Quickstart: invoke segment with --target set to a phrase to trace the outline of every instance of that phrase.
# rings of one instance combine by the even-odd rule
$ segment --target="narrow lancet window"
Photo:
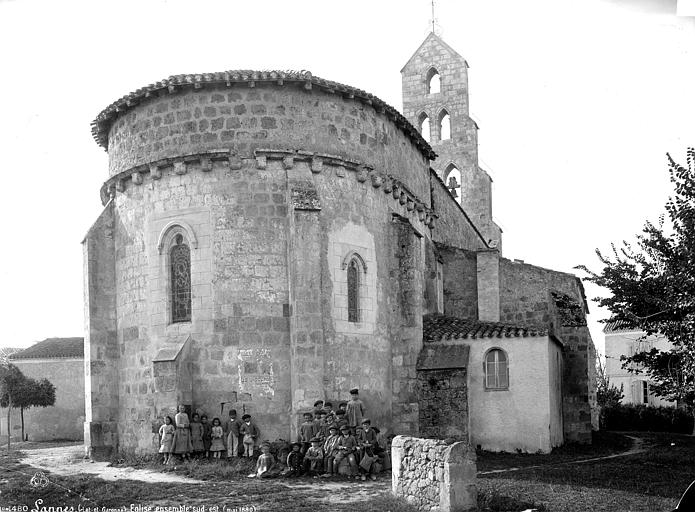
[[[451,136],[450,116],[445,109],[440,115],[439,122],[440,136],[440,140],[444,141],[445,140],[450,140]]]
[[[170,251],[171,296],[171,300],[172,322],[187,322],[191,320],[191,282],[190,259],[190,249],[184,242],[182,234],[178,234]]]
[[[420,131],[423,138],[429,143],[430,141],[430,121],[427,115],[423,113],[420,119]]]
[[[426,80],[427,88],[427,93],[430,94],[439,93],[441,89],[440,75],[436,69],[432,68],[428,71]]]
[[[349,264],[347,270],[347,280],[348,302],[348,322],[354,322],[356,323],[360,321],[359,308],[359,266],[356,260],[352,259]]]

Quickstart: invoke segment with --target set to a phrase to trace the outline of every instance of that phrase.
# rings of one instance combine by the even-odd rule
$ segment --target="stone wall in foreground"
[[[403,436],[397,436],[392,443],[392,492],[396,495],[404,498],[423,512],[462,512],[476,510],[477,504],[475,451],[465,442],[448,443],[437,439],[425,439]]]

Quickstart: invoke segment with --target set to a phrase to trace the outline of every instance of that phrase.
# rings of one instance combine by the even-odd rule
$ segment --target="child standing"
[[[321,444],[321,439],[315,437],[310,440],[311,446],[307,451],[304,457],[304,461],[303,466],[305,474],[312,475],[316,478],[323,472],[323,466],[324,452]]]
[[[290,477],[294,476],[298,476],[301,474],[302,466],[302,461],[303,457],[300,451],[301,447],[300,443],[292,443],[292,448],[290,452],[287,457],[287,469],[284,475]]]
[[[243,414],[242,419],[243,423],[240,428],[240,433],[243,437],[244,453],[246,457],[253,457],[256,440],[259,434],[259,431],[255,424],[251,420],[251,414]]]
[[[201,424],[203,428],[203,442],[205,454],[204,455],[206,459],[209,457],[209,453],[212,440],[211,437],[211,430],[212,426],[208,422],[208,417],[205,415],[201,415]]]
[[[341,410],[338,410],[336,414],[336,418],[335,423],[339,430],[344,426],[348,426],[348,421],[346,417],[345,412]]]
[[[212,442],[209,450],[213,453],[213,459],[220,459],[222,453],[225,449],[223,441],[223,428],[219,419],[220,418],[215,417],[212,423],[211,436]]]
[[[334,472],[337,473],[341,462],[346,457],[350,466],[350,473],[347,478],[350,478],[357,475],[358,468],[355,456],[355,452],[357,445],[355,438],[351,434],[350,426],[343,426],[341,429],[341,435],[337,443],[337,452],[334,458]]]
[[[275,462],[274,458],[270,452],[270,444],[266,442],[262,443],[260,448],[262,453],[257,460],[255,473],[249,475],[250,478],[256,477],[259,478],[265,478],[271,475],[271,469]]]
[[[190,460],[190,452],[192,451],[192,447],[190,435],[190,422],[184,405],[178,405],[178,412],[175,416],[176,429],[173,442],[173,453],[181,456],[183,460]]]
[[[323,450],[324,448],[325,466],[326,472],[321,476],[326,477],[332,477],[334,473],[334,469],[333,460],[337,453],[338,447],[338,443],[340,439],[339,428],[335,425],[331,425],[329,428],[329,435],[324,443]],[[335,472],[337,473],[337,468],[335,468]]]
[[[203,440],[204,427],[200,421],[200,415],[194,412],[190,426],[191,437],[192,451],[195,457],[198,459],[205,450]]]
[[[229,411],[229,415],[227,435],[227,458],[238,457],[239,455],[239,446],[240,428],[243,422],[237,418],[237,411],[233,409]]]
[[[350,389],[351,400],[347,403],[346,410],[346,416],[349,424],[354,435],[356,428],[361,424],[364,414],[364,409],[362,401],[359,398],[359,392],[357,388]]]
[[[163,464],[167,464],[171,456],[174,434],[175,430],[171,416],[166,416],[164,424],[160,426],[159,432],[160,440],[160,446],[159,453],[163,453]]]
[[[314,437],[316,432],[315,427],[313,420],[312,414],[307,412],[303,414],[304,422],[300,425],[299,432],[298,440],[302,445],[301,452],[303,456],[310,447],[310,440]]]

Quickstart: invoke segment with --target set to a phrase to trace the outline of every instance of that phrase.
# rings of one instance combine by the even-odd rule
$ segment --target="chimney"
[[[478,317],[479,321],[492,322],[500,322],[500,290],[499,267],[499,249],[490,249],[477,252],[477,279],[478,301]]]

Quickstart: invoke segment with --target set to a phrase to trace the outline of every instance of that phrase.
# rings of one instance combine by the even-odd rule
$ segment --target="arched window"
[[[183,235],[179,233],[175,235],[169,254],[170,279],[171,285],[170,291],[171,295],[171,312],[172,316],[171,321],[174,323],[191,321],[191,285],[190,250],[188,245],[184,241]]]
[[[441,85],[440,76],[438,72],[435,68],[430,68],[426,76],[426,88],[427,94],[439,93],[441,89]]]
[[[447,188],[456,201],[461,205],[462,198],[461,189],[462,185],[461,180],[461,172],[454,164],[450,164],[446,169],[444,175],[444,181]]]
[[[419,120],[419,124],[421,135],[429,144],[430,140],[430,122],[429,118],[426,113],[421,113]]]
[[[442,110],[439,116],[439,126],[440,140],[450,140],[451,136],[450,116],[446,110]]]
[[[360,267],[355,257],[349,261],[347,268],[347,279],[348,305],[348,322],[352,322],[356,323],[360,321],[360,278],[359,273]]]
[[[509,378],[508,361],[506,353],[502,349],[495,348],[488,351],[485,355],[484,363],[485,385],[485,389],[508,389],[509,385]]]

